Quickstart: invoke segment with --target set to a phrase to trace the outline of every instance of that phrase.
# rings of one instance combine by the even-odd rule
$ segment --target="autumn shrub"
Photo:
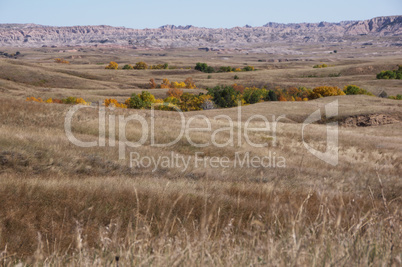
[[[174,110],[171,108],[175,107],[178,107],[180,102],[180,99],[179,99],[175,97],[170,96],[168,97],[163,100],[164,104],[163,110]]]
[[[294,87],[290,87],[286,89],[278,89],[278,96],[281,95],[282,95],[282,102],[284,97],[286,100],[287,101],[301,101],[304,99],[308,99],[313,92],[312,90],[304,87],[298,87],[300,88]]]
[[[171,84],[169,80],[167,79],[163,79],[162,84],[161,82],[160,88],[171,88]]]
[[[127,105],[125,104],[120,103],[115,99],[105,99],[104,102],[104,106],[108,107],[123,108],[127,108]]]
[[[60,104],[64,104],[62,99],[54,99],[53,98],[52,103]]]
[[[42,98],[28,97],[27,96],[26,101],[31,102],[39,102],[39,103],[43,102],[43,99]]]
[[[171,88],[186,88],[186,84],[183,82],[172,82],[171,84]]]
[[[132,69],[134,68],[131,64],[127,64],[123,66],[123,69],[125,70],[129,69],[127,70]]]
[[[262,88],[262,89],[254,87],[250,88],[246,88],[244,91],[243,96],[244,101],[248,104],[252,104],[264,101],[264,98],[266,98],[268,94],[268,92],[266,89]]]
[[[183,111],[192,111],[201,110],[203,109],[203,105],[206,101],[210,101],[212,97],[209,95],[205,95],[203,94],[198,96],[188,93],[184,93],[181,97],[179,104],[179,108]]]
[[[105,69],[113,69],[117,70],[118,68],[118,64],[116,62],[112,61],[111,61],[108,66],[105,67]]]
[[[144,70],[148,69],[148,66],[145,62],[141,61],[142,62],[137,62],[134,67],[134,69],[139,70]]]
[[[173,97],[177,99],[180,99],[183,94],[183,90],[179,88],[170,88],[167,92],[167,96],[169,97]]]
[[[322,86],[314,88],[309,98],[311,99],[315,99],[323,97],[345,95],[345,94],[340,88],[336,87],[325,86]]]
[[[374,96],[374,95],[366,90],[355,85],[347,85],[349,86],[345,86],[343,90],[344,91],[346,95],[365,95]]]
[[[64,64],[68,64],[71,63],[63,58],[57,58],[55,59],[54,59],[56,63]]]
[[[86,105],[90,105],[91,103],[90,102],[86,102],[83,98],[77,98],[75,102],[75,104]]]
[[[280,94],[278,98],[278,101],[287,101],[286,97],[282,94]]]
[[[154,89],[157,88],[157,84],[156,84],[154,79],[152,77],[149,82],[149,85],[150,89]]]
[[[241,93],[242,95],[243,91],[244,93],[245,87],[242,85],[233,84],[232,86],[234,89],[235,90]]]
[[[193,89],[197,88],[195,84],[195,83],[191,77],[189,78],[187,78],[184,82],[186,86],[187,89]]]

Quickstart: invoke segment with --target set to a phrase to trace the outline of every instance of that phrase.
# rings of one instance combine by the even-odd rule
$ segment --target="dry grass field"
[[[238,108],[220,109],[183,113],[187,122],[194,117],[191,127],[205,128],[208,124],[199,115],[209,118],[212,131],[227,127],[244,130],[250,117],[257,114],[269,118],[287,115],[276,126],[277,146],[272,145],[272,136],[259,132],[250,132],[249,137],[254,143],[269,142],[269,147],[255,148],[236,135],[234,146],[217,147],[212,145],[196,148],[184,138],[172,146],[164,148],[152,147],[149,137],[139,148],[127,148],[125,160],[119,160],[119,132],[115,147],[107,141],[104,147],[81,148],[71,143],[65,133],[65,117],[71,105],[26,102],[25,97],[59,98],[74,96],[93,102],[113,97],[122,102],[132,94],[147,90],[148,79],[181,81],[191,76],[199,89],[185,89],[197,94],[209,86],[238,83],[247,86],[340,86],[355,84],[377,94],[384,90],[390,95],[402,94],[401,80],[375,80],[375,74],[382,70],[395,68],[402,58],[397,49],[385,48],[381,55],[369,50],[358,49],[331,54],[312,46],[310,51],[319,51],[301,61],[261,62],[270,59],[266,54],[233,54],[223,55],[192,50],[150,51],[97,48],[82,48],[75,52],[60,52],[61,48],[20,49],[22,56],[18,59],[0,59],[0,262],[1,266],[27,265],[50,266],[246,266],[400,266],[402,262],[402,122],[402,105],[400,101],[360,95],[328,97],[306,102],[265,102],[241,107],[241,116]],[[324,120],[307,126],[302,138],[303,122],[311,113],[336,100],[339,104],[339,116],[332,120],[339,121],[339,162],[337,166],[328,165],[308,152],[303,141],[323,152],[326,146],[326,125]],[[155,123],[155,140],[166,143],[176,139],[181,128],[180,115],[174,112],[125,109],[106,110],[106,117],[126,116],[137,114],[149,124]],[[99,141],[98,108],[88,107],[78,111],[73,118],[73,134],[81,140]],[[130,167],[130,151],[145,157],[175,156],[191,159],[186,169],[180,166],[151,168]],[[236,166],[236,154],[260,157],[270,155],[287,160],[285,166],[273,167]],[[233,79],[234,73],[202,73],[192,69],[197,62],[205,62],[213,66],[255,66],[257,71],[240,73],[238,81]],[[105,70],[105,66],[112,60],[122,65],[142,61],[152,64],[168,63],[178,69],[162,70]],[[349,117],[380,115],[389,123],[363,127],[345,124]],[[228,158],[230,168],[194,162],[195,153],[202,153],[203,159]],[[126,126],[127,139],[134,142],[141,138],[141,125],[132,121]],[[199,143],[211,142],[211,132],[191,132],[191,139]],[[220,145],[230,138],[228,130],[213,136]],[[164,98],[168,89],[151,89],[153,95]],[[313,70],[314,64],[328,63],[331,67]],[[53,63],[56,57],[64,57],[70,64]],[[263,127],[262,120],[254,120],[250,126]],[[217,115],[225,115],[234,120],[232,125]],[[290,59],[297,56],[281,56]]]

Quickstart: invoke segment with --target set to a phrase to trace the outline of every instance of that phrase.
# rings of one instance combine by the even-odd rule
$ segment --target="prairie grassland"
[[[178,80],[193,76],[198,86],[219,83],[232,84],[231,74],[214,74],[212,79],[190,70],[148,71],[110,71],[95,67],[99,61],[119,60],[123,54],[103,55],[87,52],[75,64],[65,65],[50,63],[56,55],[29,50],[23,61],[0,60],[0,104],[0,261],[3,266],[24,265],[114,266],[118,255],[120,266],[172,266],[315,265],[381,265],[400,266],[402,259],[401,232],[402,174],[402,119],[401,104],[397,101],[365,96],[332,97],[306,102],[267,102],[242,107],[240,119],[237,108],[184,113],[187,122],[194,115],[204,115],[210,120],[212,131],[230,126],[229,121],[215,117],[223,114],[233,119],[235,132],[253,115],[258,114],[268,117],[286,115],[277,125],[277,146],[258,148],[250,146],[243,138],[241,144],[219,148],[211,145],[197,149],[184,138],[169,148],[152,147],[149,138],[140,148],[127,148],[125,160],[119,160],[119,132],[116,128],[116,146],[81,148],[68,141],[63,122],[70,105],[35,103],[23,101],[26,96],[47,97],[79,96],[91,101],[114,97],[124,101],[131,93],[143,90],[138,85],[147,83],[150,77]],[[312,112],[335,100],[339,101],[339,164],[334,167],[318,159],[306,150],[302,137],[302,123]],[[237,154],[265,157],[270,152],[286,160],[286,168],[206,166],[191,161],[188,168],[177,167],[151,168],[130,167],[129,152],[151,157],[177,155],[194,158],[196,152],[203,153],[203,157],[227,157],[234,166]],[[138,114],[150,125],[153,118],[155,125],[155,140],[166,143],[174,140],[180,131],[181,121],[177,112],[156,111],[153,117],[149,110],[106,110],[106,116]],[[270,79],[281,84],[305,82],[312,84],[324,82],[333,85],[353,82],[340,77],[313,81],[308,78],[289,78],[314,69],[304,63],[293,67],[283,64],[283,69],[275,70],[266,65],[264,70],[249,74],[249,79],[264,83]],[[97,141],[99,136],[98,109],[85,107],[74,116],[72,128],[76,138],[87,141]],[[341,122],[348,116],[382,114],[395,118],[394,123],[369,127],[344,127]],[[326,145],[326,126],[323,122],[306,126],[304,140],[311,146],[323,152]],[[190,61],[202,61],[201,55],[193,59],[187,51],[185,57],[151,57],[150,63],[172,62],[183,67]],[[138,141],[142,134],[140,124],[132,122],[126,126],[127,140]],[[364,65],[393,66],[396,61],[382,58],[348,65],[341,68]],[[189,137],[198,143],[211,142],[211,132],[192,132]],[[250,131],[249,138],[256,143],[273,140],[271,135]],[[399,81],[385,81],[383,86],[400,93]],[[218,144],[225,143],[230,136],[227,130],[215,135]],[[361,83],[373,84],[371,78],[365,74],[355,76]],[[196,118],[190,127],[207,127],[204,119]],[[252,57],[238,56],[230,66]],[[249,127],[261,127],[263,122],[255,119]],[[46,79],[46,86],[34,83]],[[208,63],[222,64],[209,58]],[[85,59],[93,63],[84,64]]]

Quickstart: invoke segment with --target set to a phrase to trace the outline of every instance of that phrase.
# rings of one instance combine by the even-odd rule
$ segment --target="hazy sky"
[[[356,20],[367,19],[379,16],[402,15],[402,0],[337,0],[333,1],[319,0],[308,1],[298,0],[245,0],[241,1],[235,0],[201,0],[195,1],[173,0],[144,0],[140,1],[108,0],[0,0],[0,23],[33,23],[45,25],[63,26],[80,25],[100,25],[123,26],[133,28],[155,28],[166,24],[181,25],[192,25],[201,27],[226,28],[248,24],[252,26],[261,26],[269,22],[287,23],[292,22],[318,22],[322,21],[337,22],[344,20]]]

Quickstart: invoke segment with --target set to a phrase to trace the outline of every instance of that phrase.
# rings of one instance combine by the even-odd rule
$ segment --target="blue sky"
[[[0,0],[0,23],[33,23],[45,25],[63,26],[82,25],[100,25],[123,26],[131,28],[155,28],[166,24],[181,25],[192,25],[201,27],[222,28],[248,25],[255,26],[261,26],[269,22],[289,23],[296,22],[318,22],[322,21],[337,22],[344,20],[356,20],[367,19],[379,16],[396,15],[402,15],[402,0],[340,0],[336,1],[316,0],[311,1],[295,0],[239,0],[201,0],[195,1],[173,0],[144,0],[140,1],[108,0],[71,0],[67,1],[55,0]]]

